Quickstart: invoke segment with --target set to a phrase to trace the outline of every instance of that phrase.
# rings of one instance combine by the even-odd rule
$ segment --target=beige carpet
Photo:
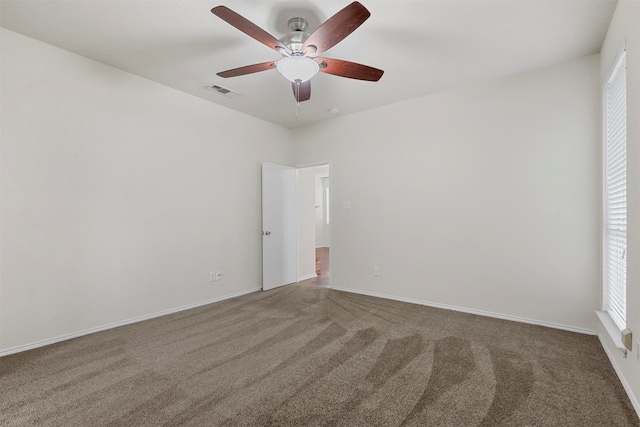
[[[259,292],[203,307],[83,337],[0,359],[0,425],[5,426],[322,426],[640,426],[640,422],[596,337],[335,291],[314,286],[294,285],[263,293]]]

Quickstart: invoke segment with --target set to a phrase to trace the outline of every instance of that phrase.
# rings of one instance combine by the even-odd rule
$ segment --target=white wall
[[[325,208],[325,203],[323,191],[323,178],[329,178],[329,165],[326,166],[316,167],[315,184],[315,205],[318,206],[315,213],[315,218],[316,230],[315,228],[316,239],[315,244],[316,248],[324,248],[330,246],[330,238],[329,227],[325,222],[324,212]]]
[[[294,161],[299,163],[331,158],[333,199],[332,286],[508,315],[575,328],[595,330],[595,310],[599,296],[599,174],[600,160],[599,55],[593,55],[555,66],[431,95],[293,130]],[[382,276],[372,277],[372,267],[379,266]],[[351,210],[342,210],[342,201],[351,201]]]
[[[0,280],[0,351],[19,346],[260,287],[261,283],[260,162],[290,163],[290,136],[287,130],[11,32],[2,29],[2,92],[1,101],[2,157],[1,161],[2,197],[2,270]],[[223,281],[209,284],[209,271],[222,270]]]
[[[634,402],[636,409],[640,414],[640,362],[639,349],[640,335],[640,163],[640,2],[621,0],[617,5],[608,33],[601,49],[600,91],[604,85],[610,69],[620,49],[626,42],[627,82],[627,178],[628,228],[627,243],[628,247],[627,266],[627,326],[634,332],[633,350],[626,359],[622,357],[622,353],[618,351],[602,325],[597,324],[603,343]]]
[[[260,162],[297,163],[333,159],[333,285],[588,329],[597,328],[593,312],[599,302],[599,256],[600,168],[599,57],[594,55],[541,70],[443,92],[297,129],[292,132],[2,29],[2,270],[0,278],[0,351],[46,339],[248,290],[260,286]],[[208,271],[222,270],[225,278],[214,286],[208,282]],[[371,276],[373,265],[381,268],[381,277]],[[344,200],[351,200],[352,210],[341,210]]]
[[[315,261],[315,168],[303,168],[297,170],[298,210],[298,274],[299,280],[303,280],[316,277]]]
[[[600,87],[622,42],[626,39],[628,69],[629,225],[628,325],[638,335],[640,328],[640,262],[640,192],[640,2],[620,1],[603,47],[601,66],[597,55],[498,80],[476,84],[289,131],[3,29],[1,76],[1,191],[0,351],[254,289],[261,285],[260,162],[265,161],[288,164],[333,159],[333,286],[509,315],[578,328],[597,329],[636,405],[640,394],[640,367],[636,337],[631,357],[623,359],[592,314],[600,305],[600,94]],[[223,270],[222,282],[208,283],[208,271]],[[382,277],[372,278],[373,265],[381,268]],[[344,200],[351,200],[352,210],[341,210]]]

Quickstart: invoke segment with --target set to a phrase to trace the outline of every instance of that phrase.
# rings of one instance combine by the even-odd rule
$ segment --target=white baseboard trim
[[[0,357],[33,349],[56,343],[102,331],[139,322],[198,307],[229,299],[251,293],[262,290],[258,287],[211,299],[158,312],[108,324],[80,331],[15,347],[4,350],[0,350]]]
[[[317,277],[317,274],[313,273],[311,274],[309,274],[301,276],[298,278],[298,282],[300,282],[304,280],[312,279]]]
[[[514,316],[490,312],[486,311],[431,302],[379,293],[359,290],[334,286],[331,289],[342,291],[405,302],[415,304],[450,310],[483,316],[524,323],[547,327],[590,335],[598,335],[598,331],[587,329],[564,325]]]
[[[622,371],[618,365],[615,358],[606,344],[605,340],[602,333],[598,333],[598,337],[603,348],[608,358],[624,388],[635,410],[640,418],[640,403],[637,398],[634,394],[632,389],[628,382],[622,373]]]

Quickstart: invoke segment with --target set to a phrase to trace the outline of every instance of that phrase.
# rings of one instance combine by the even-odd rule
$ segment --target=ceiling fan
[[[222,78],[234,77],[268,70],[276,69],[287,79],[292,82],[293,93],[297,102],[310,100],[311,89],[310,79],[320,72],[353,79],[371,81],[378,81],[383,74],[383,70],[352,62],[318,56],[339,43],[369,18],[370,12],[356,0],[338,12],[322,24],[311,34],[306,33],[308,24],[305,19],[297,17],[290,19],[288,25],[290,32],[278,39],[240,15],[225,6],[218,6],[211,9],[212,13],[254,39],[281,54],[284,57],[278,60],[249,65],[220,72],[216,74]]]

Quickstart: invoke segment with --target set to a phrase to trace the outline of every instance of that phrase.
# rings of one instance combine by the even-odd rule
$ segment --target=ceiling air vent
[[[240,93],[216,84],[211,84],[213,85],[206,86],[205,89],[221,94],[229,98],[235,98],[241,95]]]

